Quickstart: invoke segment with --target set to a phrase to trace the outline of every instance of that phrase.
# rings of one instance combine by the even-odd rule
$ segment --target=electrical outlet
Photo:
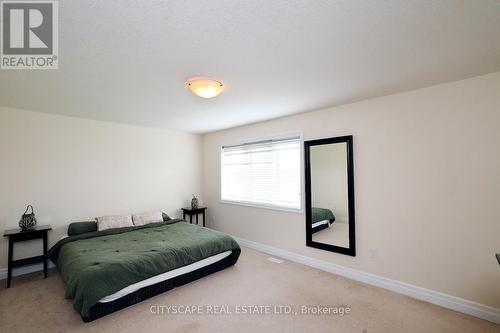
[[[375,249],[370,249],[369,251],[369,255],[370,259],[377,259],[378,253],[377,255],[377,250]]]

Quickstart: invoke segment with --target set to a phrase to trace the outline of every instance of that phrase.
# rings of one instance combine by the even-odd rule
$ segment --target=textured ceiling
[[[500,70],[500,0],[381,1],[377,0],[299,1],[286,0],[108,1],[59,1],[59,69],[40,71],[0,71],[0,105],[51,113],[141,125],[176,129],[202,133],[368,98],[460,79]],[[183,83],[191,76],[208,76],[224,81],[228,90],[215,99],[208,100],[193,96]]]

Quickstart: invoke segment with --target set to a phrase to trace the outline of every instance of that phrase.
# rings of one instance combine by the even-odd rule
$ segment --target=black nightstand
[[[4,237],[8,237],[9,241],[8,260],[8,267],[7,288],[9,288],[12,280],[12,268],[41,262],[43,262],[44,273],[44,277],[47,278],[47,237],[48,231],[52,229],[50,225],[42,225],[40,226],[36,226],[35,229],[27,231],[23,231],[19,228],[7,230],[4,233]],[[43,239],[43,255],[27,258],[17,260],[13,260],[13,246],[15,242],[18,242],[36,239],[41,239]]]
[[[203,227],[205,227],[205,212],[207,208],[208,207],[200,207],[195,209],[189,208],[182,208],[183,214],[183,219],[186,219],[186,214],[189,215],[190,221],[191,224],[192,222],[192,216],[195,215],[196,217],[196,224],[198,224],[198,215],[201,214],[203,215]]]

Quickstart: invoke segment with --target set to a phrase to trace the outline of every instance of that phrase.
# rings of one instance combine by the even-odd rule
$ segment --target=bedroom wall
[[[33,204],[39,224],[51,224],[54,230],[48,234],[51,245],[66,233],[68,222],[92,219],[97,216],[112,214],[125,214],[160,209],[172,216],[180,216],[180,208],[188,204],[192,193],[202,195],[201,168],[201,136],[193,134],[113,123],[39,113],[0,107],[0,232],[16,226],[27,204]],[[16,258],[40,254],[41,240],[15,245]],[[8,246],[5,237],[0,237],[0,268],[6,267]]]
[[[500,269],[494,255],[500,248],[500,71],[491,74],[437,86],[407,92],[208,134],[203,136],[204,184],[205,200],[209,208],[209,226],[242,238],[393,279],[467,299],[498,308],[500,304]],[[275,134],[302,131],[305,140],[353,134],[354,138],[354,155],[356,226],[358,255],[354,258],[305,246],[304,213],[293,213],[219,203],[219,150],[221,145],[235,143],[247,138],[267,137]]]

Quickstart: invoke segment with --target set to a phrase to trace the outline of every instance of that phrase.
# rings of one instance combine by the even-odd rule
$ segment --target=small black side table
[[[20,228],[5,230],[4,237],[8,237],[9,242],[8,259],[8,267],[7,288],[9,288],[12,280],[12,268],[41,262],[43,262],[44,276],[46,279],[47,275],[47,237],[48,231],[52,229],[50,225],[42,225],[40,226],[36,226],[35,229],[27,231],[22,231]],[[43,255],[27,258],[17,260],[13,260],[13,246],[15,242],[18,242],[36,239],[40,239],[41,237],[43,240]]]
[[[208,207],[200,207],[195,209],[189,208],[182,208],[183,214],[183,219],[186,219],[186,214],[189,215],[190,221],[191,224],[192,222],[192,218],[194,214],[196,217],[196,224],[198,224],[198,215],[201,214],[203,215],[203,227],[205,227],[205,212],[207,208]]]

